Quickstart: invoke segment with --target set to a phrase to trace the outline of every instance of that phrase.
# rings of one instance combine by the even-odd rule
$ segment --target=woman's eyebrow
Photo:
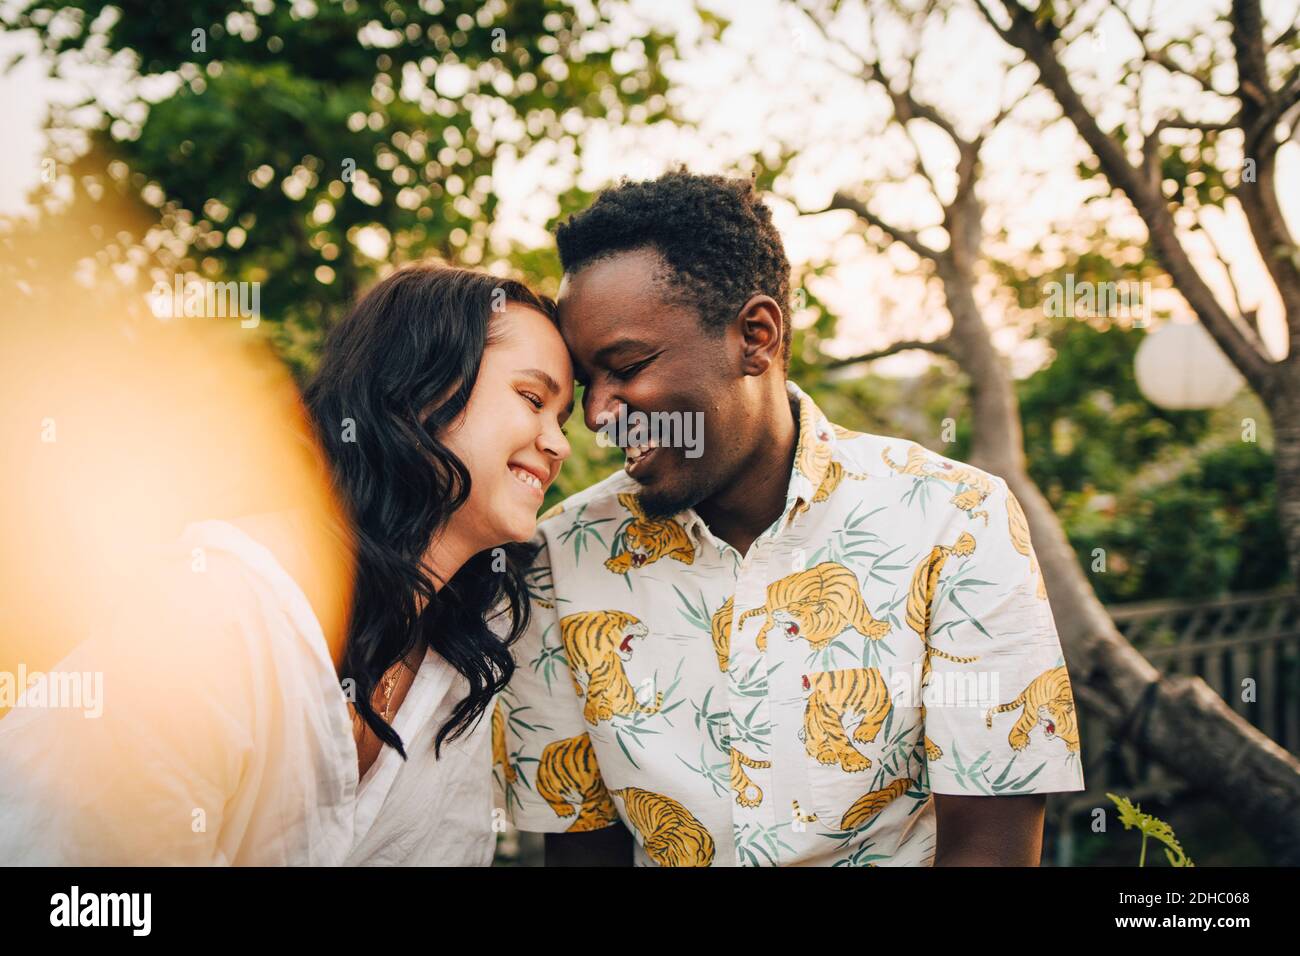
[[[544,387],[552,396],[558,395],[560,391],[560,387],[553,377],[543,370],[535,368],[517,369],[517,374],[533,378],[541,383]]]
[[[534,368],[516,370],[518,374],[532,378],[540,383],[547,390],[551,397],[559,395],[561,391],[560,386],[553,377],[543,370]],[[565,420],[572,412],[575,404],[571,398],[565,409],[564,414]]]

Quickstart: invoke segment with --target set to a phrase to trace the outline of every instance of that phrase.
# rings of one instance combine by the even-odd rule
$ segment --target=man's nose
[[[613,390],[595,386],[590,386],[584,391],[583,402],[584,418],[589,431],[598,432],[616,417],[620,401],[613,395]]]

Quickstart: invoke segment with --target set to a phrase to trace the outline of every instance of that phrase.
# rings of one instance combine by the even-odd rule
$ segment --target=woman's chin
[[[504,542],[509,543],[524,543],[530,540],[536,531],[537,525],[536,514],[513,517],[508,526],[501,529],[501,535]]]

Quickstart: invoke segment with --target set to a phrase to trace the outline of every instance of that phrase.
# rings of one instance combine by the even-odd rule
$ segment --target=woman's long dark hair
[[[303,394],[319,440],[328,458],[334,486],[349,516],[357,563],[341,677],[354,680],[356,710],[381,741],[406,756],[400,735],[371,706],[372,695],[383,674],[419,644],[431,646],[467,679],[470,689],[435,737],[435,756],[446,738],[455,739],[476,723],[514,671],[509,647],[527,627],[528,603],[524,572],[530,553],[526,546],[505,545],[506,571],[494,570],[492,550],[477,554],[437,591],[423,562],[431,542],[470,496],[471,478],[465,466],[437,437],[467,406],[486,346],[499,334],[489,321],[507,302],[527,305],[554,319],[554,303],[517,282],[458,268],[418,265],[397,270],[366,293],[327,338],[321,364]],[[487,617],[505,599],[512,626],[503,640],[486,625]]]

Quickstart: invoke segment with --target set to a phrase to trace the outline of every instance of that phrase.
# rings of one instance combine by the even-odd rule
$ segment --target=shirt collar
[[[786,501],[786,516],[799,504],[808,505],[825,477],[835,445],[835,436],[829,422],[809,396],[792,382],[787,381],[786,386],[791,402],[798,405],[799,434]]]
[[[833,430],[828,420],[809,396],[791,381],[786,381],[786,389],[789,400],[798,410],[799,433],[782,517],[759,538],[771,537],[787,526],[797,512],[796,507],[801,505],[805,508],[810,504],[828,469],[836,440]],[[706,532],[706,525],[693,507],[678,513],[675,517],[689,533],[698,538]]]

